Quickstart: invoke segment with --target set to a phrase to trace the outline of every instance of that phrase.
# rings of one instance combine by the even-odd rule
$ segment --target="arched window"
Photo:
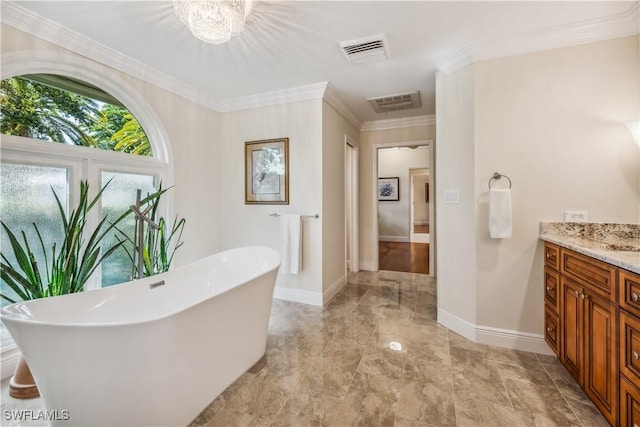
[[[91,220],[94,226],[105,215],[113,219],[135,202],[136,190],[141,189],[143,194],[153,192],[162,181],[169,178],[167,156],[162,141],[153,141],[136,116],[119,99],[97,86],[75,77],[52,73],[31,73],[5,78],[1,81],[0,102],[0,129],[2,133],[0,191],[0,218],[17,236],[24,230],[28,237],[37,242],[39,238],[31,224],[36,222],[42,235],[43,245],[48,251],[61,233],[60,215],[56,200],[56,194],[67,210],[78,201],[80,182],[87,181],[93,194],[109,183],[101,199],[101,204]],[[94,278],[85,286],[90,289],[131,280],[132,268],[127,251],[119,250],[104,262]],[[133,216],[130,221],[122,223],[119,228],[128,234],[133,232]],[[10,248],[7,235],[2,229],[2,248]],[[35,251],[41,264],[46,262],[40,251]],[[3,281],[3,293],[11,293]],[[115,232],[109,239],[123,238]],[[11,251],[4,249],[2,254],[7,257]],[[163,209],[166,216],[168,208],[166,202]]]
[[[12,135],[73,145],[90,147],[142,156],[152,156],[152,149],[146,134],[138,121],[131,112],[115,98],[103,90],[83,81],[54,74],[29,74],[2,80],[1,87],[0,132],[5,135]]]

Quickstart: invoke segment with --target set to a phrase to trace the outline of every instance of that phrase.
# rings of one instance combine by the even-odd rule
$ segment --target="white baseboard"
[[[367,271],[377,271],[375,270],[374,269],[374,264],[373,262],[363,261],[364,262],[360,262],[360,270]]]
[[[439,308],[438,307],[437,316],[437,320],[440,324],[474,342],[476,342],[476,329],[475,325],[448,312]]]
[[[327,290],[323,292],[323,304],[326,306],[335,296],[341,290],[346,286],[347,282],[347,277],[343,275],[340,279],[330,286]]]
[[[274,298],[289,301],[323,307],[323,295],[319,293],[301,290],[290,288],[279,287],[275,287],[274,292]]]
[[[545,341],[543,335],[504,329],[475,325],[444,310],[438,308],[438,322],[444,326],[472,341],[478,343],[543,354],[554,354]]]
[[[411,240],[412,243],[430,243],[430,234],[428,233],[416,233],[412,235]]]
[[[21,354],[17,347],[11,349],[6,351],[2,351],[1,355],[0,370],[0,378],[3,380],[11,377],[14,373],[17,365],[20,358]]]
[[[379,241],[392,242],[406,242],[408,243],[410,241],[409,236],[379,236]]]

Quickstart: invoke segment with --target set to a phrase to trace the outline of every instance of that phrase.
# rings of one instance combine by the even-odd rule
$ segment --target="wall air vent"
[[[380,113],[421,107],[420,91],[414,92],[387,96],[376,98],[369,98],[367,100],[376,112]]]
[[[353,65],[361,63],[374,62],[386,60],[389,56],[389,50],[387,44],[385,34],[360,39],[341,42],[339,44],[349,61]]]

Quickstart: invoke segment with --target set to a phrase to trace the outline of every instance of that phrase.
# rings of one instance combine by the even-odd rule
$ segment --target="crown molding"
[[[369,121],[364,123],[360,131],[375,131],[406,128],[419,126],[436,125],[436,119],[435,115],[422,115],[424,116],[419,116],[404,118],[373,121]]]
[[[438,62],[439,70],[448,75],[474,62],[535,52],[561,48],[635,35],[640,32],[640,2],[635,2],[627,11],[619,14],[541,30],[532,31],[506,38],[466,45],[453,55]]]
[[[220,101],[219,106],[221,112],[229,112],[270,106],[317,99],[322,99],[328,84],[326,81],[314,84],[252,95],[230,98]]]
[[[323,98],[327,103],[331,106],[340,114],[350,122],[356,129],[360,129],[363,125],[363,123],[344,102],[339,96],[336,90],[331,84],[327,83]]]
[[[216,102],[205,96],[198,89],[118,52],[82,35],[43,17],[27,10],[12,2],[3,1],[0,17],[0,22],[90,59],[163,89],[174,94],[219,112],[220,106]]]
[[[456,53],[437,62],[437,68],[441,71],[446,75],[448,75],[463,68],[468,65],[474,62],[474,58],[473,53],[474,50],[471,44],[466,44],[466,45],[456,52]]]

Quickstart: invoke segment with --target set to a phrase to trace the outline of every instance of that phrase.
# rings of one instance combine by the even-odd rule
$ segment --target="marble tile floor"
[[[433,426],[608,426],[606,422],[555,357],[511,350],[474,343],[436,324],[436,282],[426,275],[382,271],[377,273],[363,272],[350,276],[348,285],[324,308],[278,300],[273,302],[266,356],[206,408],[189,427],[214,426],[300,426],[367,426],[412,427]],[[41,409],[41,400],[21,401],[7,397],[8,380],[2,383],[2,409]],[[32,423],[4,424],[0,425],[39,425]]]

